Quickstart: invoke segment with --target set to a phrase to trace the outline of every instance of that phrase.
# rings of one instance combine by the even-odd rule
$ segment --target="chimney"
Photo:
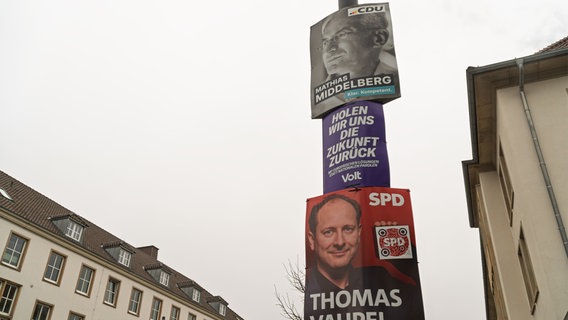
[[[143,252],[148,255],[157,260],[158,258],[158,248],[152,245],[148,245],[150,246],[138,247],[137,249]]]

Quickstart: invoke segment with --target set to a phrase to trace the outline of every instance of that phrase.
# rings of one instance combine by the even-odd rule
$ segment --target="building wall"
[[[197,316],[198,320],[218,318],[212,315],[200,312],[180,300],[162,293],[134,278],[126,272],[121,272],[120,268],[97,261],[84,255],[54,238],[48,238],[49,234],[42,234],[31,228],[25,228],[5,218],[4,213],[0,211],[0,246],[2,254],[12,231],[29,239],[25,256],[20,271],[0,264],[0,278],[11,282],[20,285],[19,293],[12,319],[30,319],[37,299],[41,301],[54,306],[51,316],[52,320],[67,319],[70,310],[82,315],[87,319],[149,319],[152,299],[156,297],[163,301],[161,316],[170,319],[170,313],[172,305],[181,309],[180,319],[187,320],[189,312]],[[67,257],[59,286],[43,280],[44,271],[50,254],[52,250]],[[81,267],[84,264],[96,270],[89,298],[74,292]],[[103,303],[105,289],[109,276],[121,281],[116,307],[109,306]],[[139,316],[132,315],[127,312],[131,291],[133,286],[143,291],[141,308]]]
[[[533,143],[520,96],[518,86],[496,90],[496,150],[502,150],[502,156],[505,160],[514,194],[512,220],[509,216],[499,176],[499,170],[480,173],[479,200],[480,204],[480,227],[483,241],[495,252],[484,252],[489,264],[493,263],[498,276],[493,276],[502,292],[503,300],[509,319],[563,319],[568,309],[568,261],[558,229]],[[525,91],[543,153],[564,222],[568,222],[568,141],[566,132],[568,128],[568,76],[555,79],[526,84]],[[527,295],[518,255],[521,229],[524,235],[538,287],[539,294],[532,317],[531,312],[533,307]],[[484,240],[484,234],[491,238]],[[495,159],[495,163],[499,165],[499,159]]]

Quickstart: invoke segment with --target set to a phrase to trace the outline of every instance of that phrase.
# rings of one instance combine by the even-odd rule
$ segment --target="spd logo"
[[[375,232],[377,255],[381,260],[398,259],[412,259],[412,254],[410,238],[410,234],[408,226],[375,226]]]

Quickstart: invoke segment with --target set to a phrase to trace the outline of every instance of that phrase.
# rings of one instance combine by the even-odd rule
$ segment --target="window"
[[[174,306],[173,305],[170,314],[170,320],[180,320],[180,309]]]
[[[118,261],[121,264],[128,267],[130,266],[131,254],[131,253],[121,248],[119,252]]]
[[[169,274],[163,271],[161,271],[160,276],[159,282],[163,285],[168,286],[169,282]]]
[[[46,320],[50,319],[52,306],[40,302],[36,302],[31,320]]]
[[[201,301],[200,300],[200,291],[196,289],[193,289],[192,296],[192,300],[193,300],[197,302]]]
[[[14,309],[16,302],[17,295],[19,288],[19,286],[1,279],[0,280],[0,291],[1,295],[0,300],[0,316],[4,315],[9,316]]]
[[[518,256],[526,288],[531,310],[531,314],[534,314],[535,309],[537,300],[538,299],[539,291],[534,272],[527,245],[522,227],[521,226],[519,242]]]
[[[78,242],[82,242],[84,235],[84,231],[87,225],[78,215],[70,213],[70,214],[49,218],[52,222],[59,230],[63,234],[67,237],[72,239]]]
[[[44,280],[55,283],[55,284],[59,284],[60,278],[63,268],[65,260],[65,257],[53,251],[52,251],[49,258],[45,271],[44,276]]]
[[[65,235],[77,241],[81,241],[82,234],[83,230],[83,226],[82,226],[75,222],[71,220],[68,220],[68,222],[66,230]]]
[[[512,225],[513,216],[514,200],[514,193],[507,165],[501,145],[499,146],[498,173],[499,177],[501,186],[505,200],[505,205],[508,213],[509,221],[510,225]]]
[[[166,267],[161,264],[157,265],[145,267],[145,269],[155,280],[156,281],[165,286],[169,286],[169,280],[171,272],[168,272],[169,268]]]
[[[13,200],[10,196],[5,190],[0,188],[0,195],[1,195],[5,198],[9,200],[13,201]]]
[[[134,253],[134,249],[126,243],[122,241],[117,241],[119,242],[114,242],[103,244],[103,247],[108,254],[116,261],[123,266],[130,267],[133,253]]]
[[[90,294],[91,286],[91,282],[92,284],[94,274],[94,270],[84,265],[83,265],[80,271],[79,276],[76,287],[76,292],[84,295],[89,296]]]
[[[82,315],[76,314],[77,313],[70,312],[69,317],[68,315],[68,320],[83,320],[86,318]]]
[[[132,288],[131,294],[129,302],[128,312],[135,315],[139,315],[142,296],[142,291],[139,290],[135,288]]]
[[[150,320],[159,320],[161,313],[162,301],[156,298],[154,298],[152,302],[150,316]]]
[[[197,316],[191,313],[188,313],[188,320],[194,320],[198,319],[195,317]]]
[[[5,248],[2,258],[2,263],[9,266],[19,269],[21,265],[28,240],[16,234],[12,233]]]
[[[184,292],[190,299],[199,303],[200,301],[200,287],[198,284],[191,280],[188,281],[179,283],[178,282],[178,286],[182,292]]]
[[[208,304],[216,310],[220,315],[225,316],[226,312],[227,302],[219,296],[214,296],[206,299]]]
[[[106,288],[105,293],[104,299],[104,303],[112,306],[116,306],[116,303],[118,295],[120,285],[120,281],[117,280],[112,278],[109,278]]]

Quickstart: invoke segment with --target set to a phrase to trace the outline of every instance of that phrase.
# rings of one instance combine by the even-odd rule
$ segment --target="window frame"
[[[130,295],[127,313],[130,314],[134,315],[139,316],[142,302],[143,295],[143,291],[135,287],[132,287],[131,293]],[[133,300],[134,294],[135,293],[139,293],[138,298],[137,300]],[[136,310],[132,310],[132,306],[136,303]]]
[[[197,316],[194,314],[190,312],[188,314],[188,320],[197,320]]]
[[[132,254],[123,248],[120,248],[119,251],[118,255],[117,260],[118,263],[127,267],[130,267],[131,260],[132,256]]]
[[[151,304],[150,313],[150,320],[160,320],[162,309],[163,302],[162,300],[155,297],[154,297]],[[156,308],[157,306],[157,310]]]
[[[64,270],[65,264],[67,257],[61,253],[54,250],[52,250],[48,258],[44,272],[43,276],[43,280],[49,283],[59,286],[61,281]],[[61,259],[58,266],[58,258]],[[52,260],[52,257],[55,257],[55,260]],[[51,278],[55,275],[55,279]]]
[[[197,288],[193,288],[191,299],[196,302],[200,302],[201,292]]]
[[[90,297],[92,288],[93,286],[92,284],[94,280],[96,270],[84,264],[83,264],[80,269],[77,281],[75,288],[75,293],[88,297]],[[88,280],[83,277],[84,273],[84,270],[90,270],[90,277]],[[87,288],[86,292],[79,290],[83,288],[85,283],[87,283]]]
[[[114,307],[116,308],[120,289],[121,282],[117,279],[109,276],[107,283],[105,287],[105,291],[103,299],[103,304]],[[111,288],[109,288],[109,287],[111,284],[115,285]],[[112,295],[112,301],[109,301],[109,299]]]
[[[505,204],[508,215],[509,221],[509,225],[512,226],[513,222],[515,193],[513,188],[510,174],[501,143],[499,143],[498,169],[498,174],[502,191],[504,196]]]
[[[180,320],[181,311],[180,308],[172,305],[170,313],[170,320]]]
[[[65,233],[66,236],[74,240],[79,242],[81,241],[84,229],[84,226],[76,222],[71,219],[68,219],[68,220]]]
[[[32,312],[31,320],[50,320],[52,315],[53,309],[53,305],[47,303],[39,300],[36,300],[33,311]],[[37,315],[38,310],[38,306],[39,307],[43,309],[38,311],[42,312],[44,308],[47,308],[47,313],[46,317],[36,318],[36,316],[43,316],[43,314]]]
[[[527,245],[522,225],[520,229],[518,249],[517,253],[525,286],[531,314],[532,315],[534,314],[539,295],[539,289],[537,280],[536,276],[530,255],[529,249]]]
[[[16,270],[20,271],[30,242],[29,238],[23,236],[15,232],[11,232],[6,242],[0,263],[5,266],[9,267]],[[15,264],[11,263],[15,254],[13,253],[17,253],[19,255]],[[23,244],[20,249],[17,248],[18,244],[17,240],[22,240]],[[17,238],[15,242],[12,247],[10,245],[13,237]],[[9,254],[8,251],[9,249],[11,252],[8,259],[4,258]]]
[[[169,284],[170,274],[164,271],[165,270],[160,270],[159,283],[165,286],[169,286]]]
[[[67,320],[85,320],[85,315],[79,314],[75,312],[71,311],[70,310]]]
[[[15,283],[2,279],[0,279],[0,309],[0,316],[6,316],[11,317],[13,314],[16,307],[21,286]],[[1,309],[7,308],[6,307],[5,301],[9,301],[9,304],[7,312]],[[8,289],[8,285],[11,292],[7,291]]]

